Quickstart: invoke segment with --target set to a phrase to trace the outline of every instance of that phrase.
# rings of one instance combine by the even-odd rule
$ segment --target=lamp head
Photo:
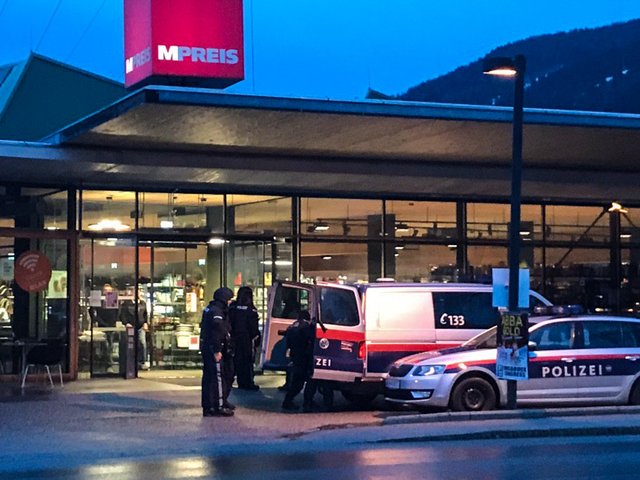
[[[525,58],[521,55],[517,55],[514,57],[492,57],[484,59],[483,64],[483,73],[489,75],[513,77],[519,73],[522,74],[525,68]]]

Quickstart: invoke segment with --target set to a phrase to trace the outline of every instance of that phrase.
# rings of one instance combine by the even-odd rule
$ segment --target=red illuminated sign
[[[244,79],[243,8],[242,0],[124,0],[125,35],[125,86],[129,86],[152,79],[157,83],[181,84],[190,83],[225,87]]]

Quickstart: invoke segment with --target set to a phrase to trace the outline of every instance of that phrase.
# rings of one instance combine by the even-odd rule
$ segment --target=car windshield
[[[498,327],[494,326],[479,334],[462,344],[465,347],[470,347],[479,349],[482,348],[497,348],[497,328]]]

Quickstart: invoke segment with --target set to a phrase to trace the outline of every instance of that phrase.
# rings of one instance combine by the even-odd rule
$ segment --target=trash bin
[[[134,328],[128,325],[124,334],[121,334],[119,345],[119,366],[120,374],[123,378],[128,379],[135,378],[136,374],[135,351],[135,335]]]

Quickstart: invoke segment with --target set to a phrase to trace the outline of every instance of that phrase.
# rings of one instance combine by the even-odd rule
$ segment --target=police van
[[[529,380],[518,381],[517,402],[522,405],[607,404],[640,404],[640,319],[608,316],[576,316],[546,320],[529,327]],[[496,377],[496,348],[495,329],[481,335],[456,351],[442,354],[419,354],[401,359],[393,364],[386,380],[385,399],[390,402],[435,407],[448,407],[454,410],[491,410],[507,403],[507,382]],[[479,343],[487,348],[476,348]]]
[[[341,390],[346,398],[356,401],[366,401],[383,392],[385,376],[392,363],[402,357],[415,353],[457,346],[486,329],[497,324],[499,317],[498,309],[492,306],[492,286],[480,284],[414,284],[387,282],[352,285],[332,283],[309,284],[278,281],[269,289],[268,308],[263,337],[262,356],[262,369],[267,370],[285,370],[287,365],[284,331],[296,318],[301,309],[308,310],[316,321],[317,328],[314,349],[314,379],[332,381],[335,388]],[[530,294],[530,309],[547,305],[551,303],[533,290]]]

